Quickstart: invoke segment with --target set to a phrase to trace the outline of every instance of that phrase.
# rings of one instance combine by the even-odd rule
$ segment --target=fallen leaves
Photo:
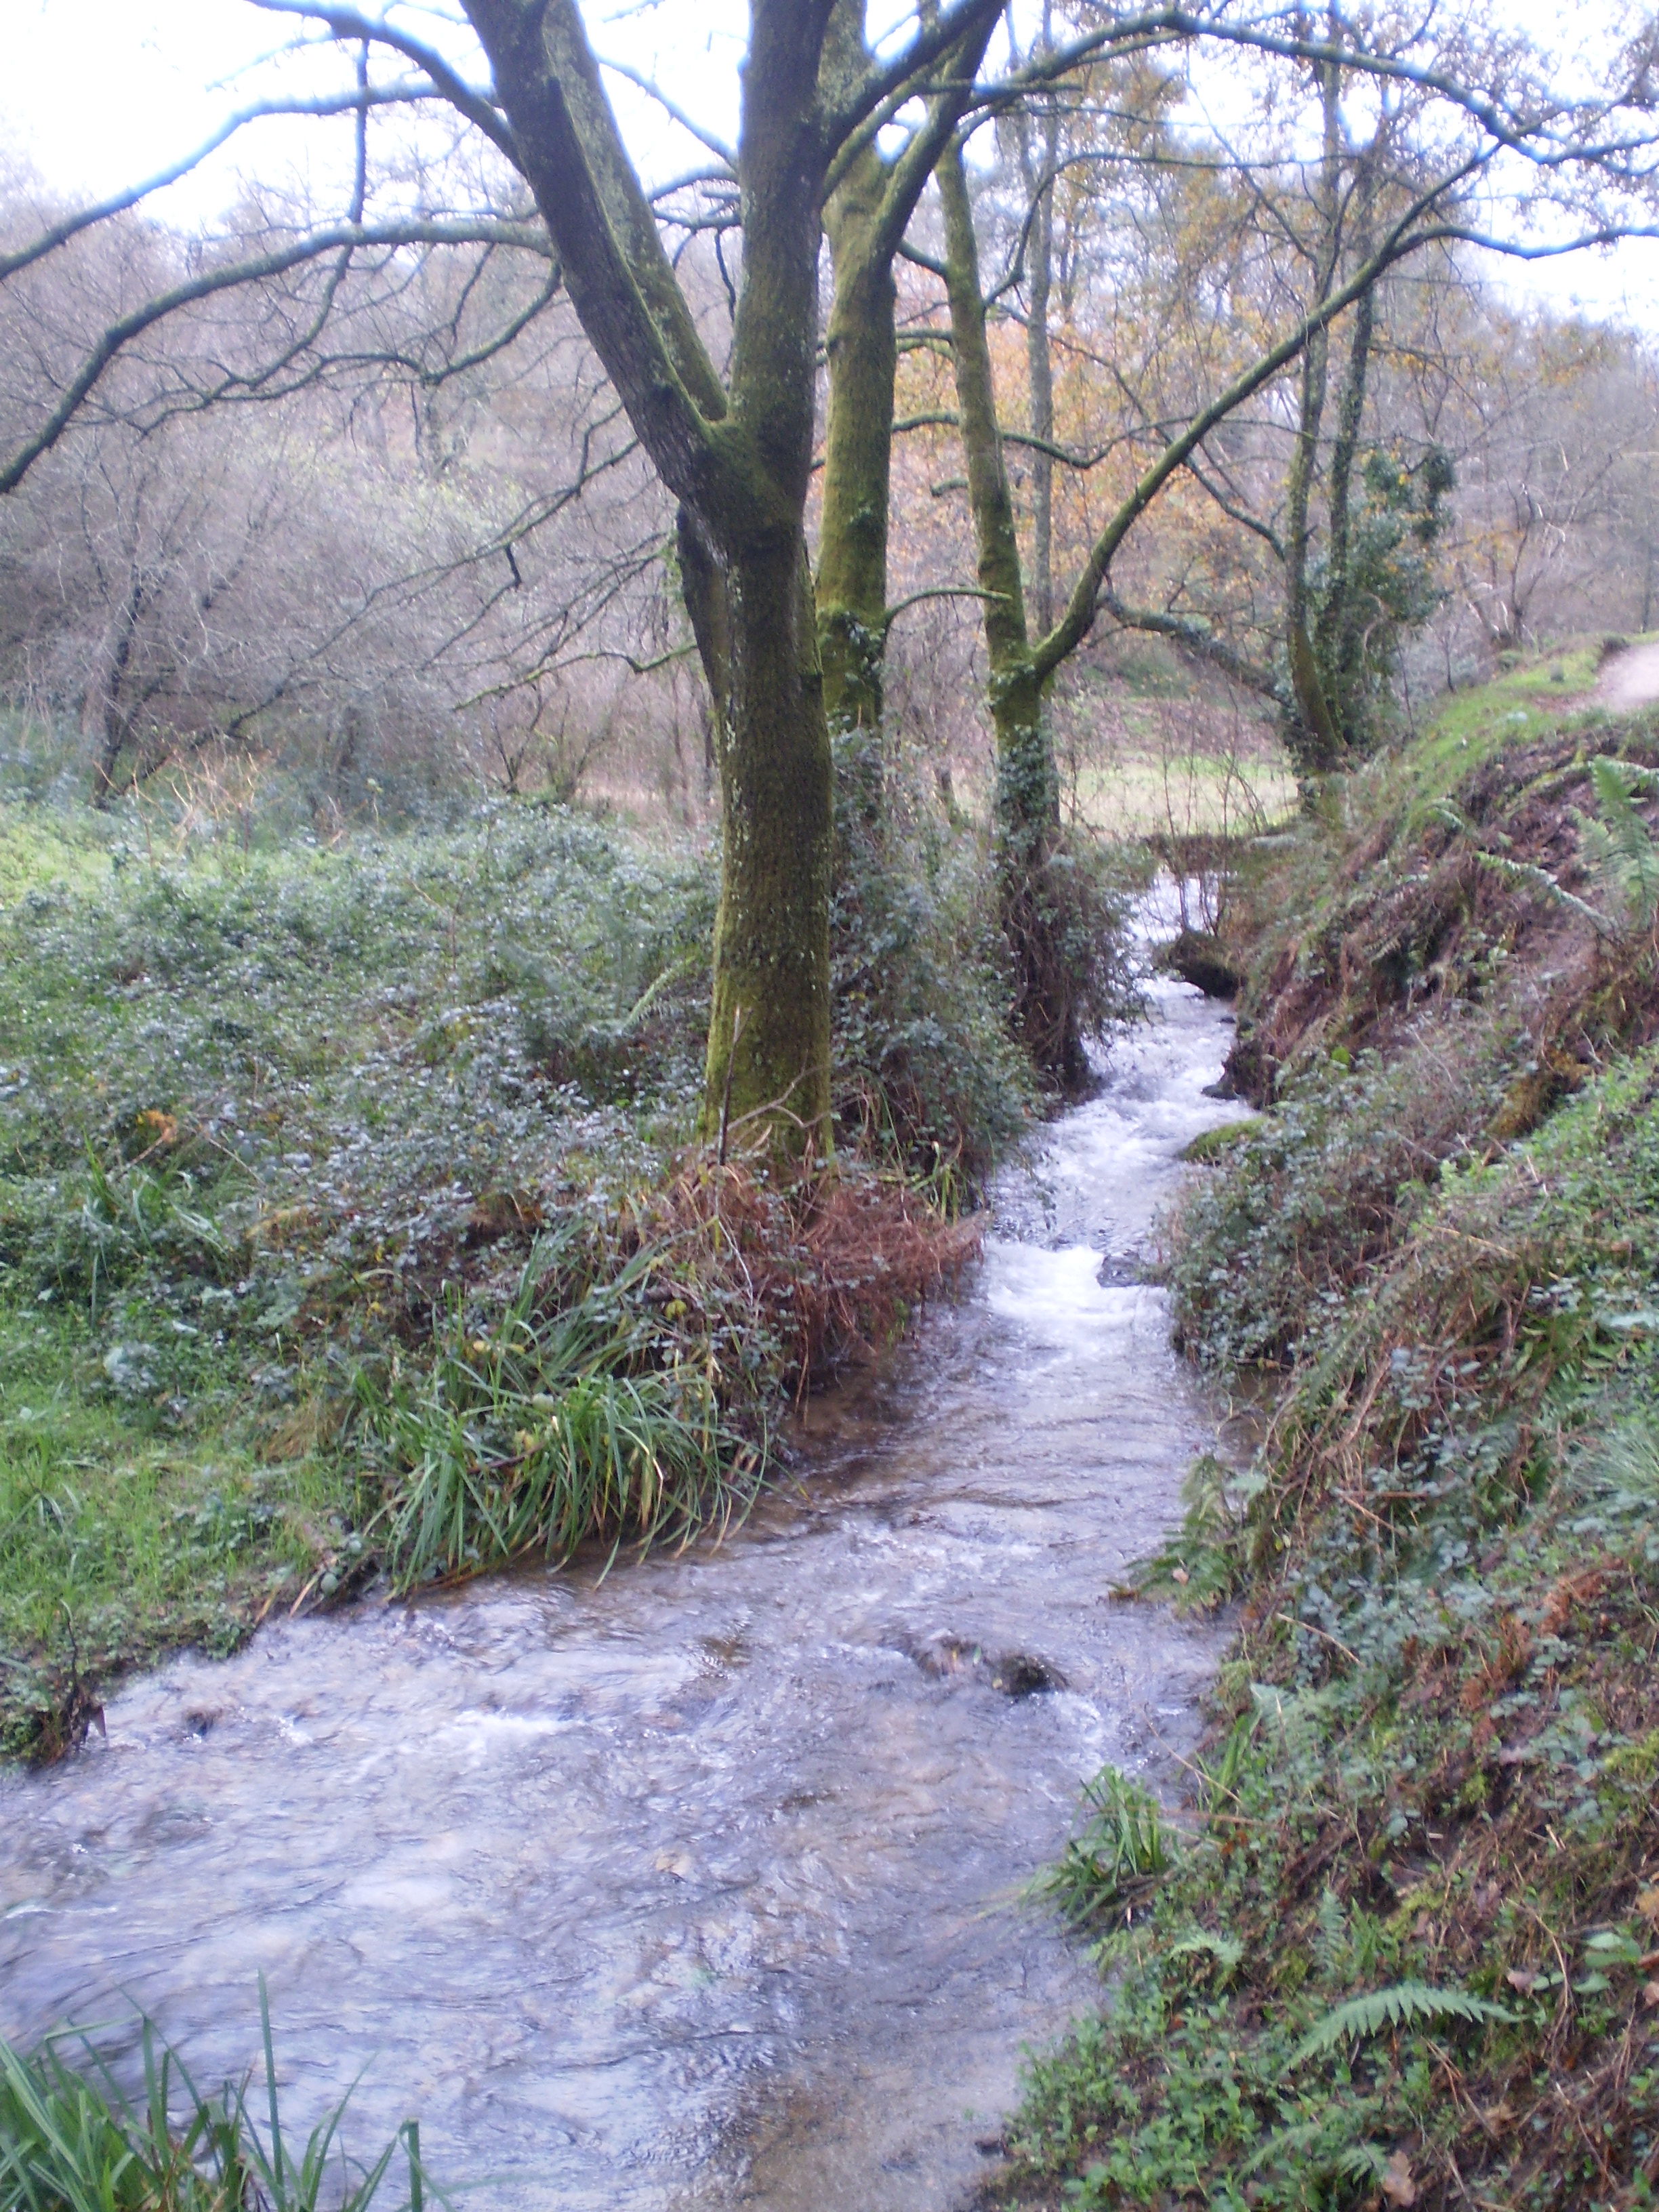
[[[1389,2157],[1380,2181],[1381,2194],[1390,2205],[1410,2208],[1418,2203],[1419,2192],[1407,2155],[1403,2150],[1396,2149]]]

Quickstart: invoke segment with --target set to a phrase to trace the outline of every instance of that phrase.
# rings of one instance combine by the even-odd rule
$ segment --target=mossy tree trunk
[[[834,0],[753,0],[736,165],[744,255],[727,378],[715,373],[605,94],[576,0],[464,0],[494,70],[495,106],[475,117],[529,182],[559,255],[569,297],[659,475],[677,500],[685,595],[714,702],[716,750],[725,808],[722,874],[703,1109],[708,1132],[733,1122],[795,1152],[830,1149],[831,758],[804,524],[811,465],[822,208],[835,164],[878,109],[912,80],[925,86],[966,34],[996,14],[987,0],[963,0],[920,30],[900,58],[854,74],[823,67]]]
[[[1360,671],[1363,649],[1360,612],[1353,587],[1352,561],[1353,477],[1358,457],[1370,360],[1375,337],[1375,295],[1368,293],[1356,306],[1340,397],[1328,478],[1328,547],[1324,585],[1315,623],[1313,643],[1327,697],[1346,751],[1363,746],[1366,737]]]
[[[1109,580],[1113,562],[1131,530],[1215,429],[1291,366],[1341,313],[1362,300],[1395,263],[1416,249],[1415,226],[1431,217],[1435,193],[1424,193],[1346,280],[1325,282],[1312,311],[1203,406],[1157,455],[1099,530],[1051,627],[1036,639],[1028,630],[1018,544],[999,429],[971,203],[957,138],[939,162],[937,177],[945,221],[945,284],[991,679],[988,702],[997,741],[997,859],[1005,922],[1016,967],[1017,1021],[1038,1066],[1066,1084],[1086,1072],[1076,1011],[1074,958],[1088,950],[1066,942],[1066,912],[1050,868],[1060,836],[1058,775],[1043,712],[1044,691],[1055,673],[1088,637],[1102,603],[1116,605]],[[1260,685],[1264,677],[1239,665],[1232,672]],[[1150,617],[1148,627],[1181,629]]]
[[[828,409],[817,604],[826,708],[833,722],[872,729],[881,722],[886,625],[890,461],[897,353],[893,251],[884,244],[882,215],[890,182],[888,165],[872,146],[861,150],[844,181],[826,204],[824,226],[830,246],[835,290],[827,331]]]
[[[759,537],[729,558],[708,544],[695,516],[681,509],[679,539],[686,599],[716,701],[715,751],[723,806],[722,879],[715,934],[713,997],[705,1083],[707,1133],[744,1137],[760,1122],[790,1150],[827,1152],[831,999],[828,921],[834,851],[830,759],[805,542],[799,531]]]
[[[945,230],[945,275],[961,434],[967,470],[990,678],[988,700],[996,743],[995,857],[1001,918],[1014,964],[1014,1025],[1039,1069],[1066,1087],[1076,1087],[1087,1072],[1049,877],[1060,832],[1059,779],[1043,706],[1044,678],[1029,639],[1018,534],[1000,431],[975,229],[960,140],[952,140],[936,172]]]
[[[1060,107],[1052,93],[1042,100],[1034,116],[1025,103],[1016,111],[1015,126],[1022,180],[1029,203],[1024,248],[1029,418],[1031,443],[1029,462],[1031,520],[1030,599],[1031,614],[1040,634],[1047,632],[1054,622],[1053,525],[1055,419],[1049,317],[1054,259],[1054,188],[1059,155]],[[1035,55],[1044,58],[1053,52],[1052,0],[1044,0]]]
[[[994,18],[988,14],[943,62],[920,125],[898,154],[884,156],[873,140],[851,150],[825,203],[823,225],[830,252],[834,292],[826,341],[828,399],[817,605],[826,708],[831,725],[875,731],[881,722],[889,613],[888,538],[892,436],[897,363],[896,257],[930,174],[968,102]],[[871,66],[859,0],[838,0],[826,42],[825,74],[836,82],[853,82]],[[879,805],[878,790],[866,794],[872,809]]]
[[[1309,574],[1312,543],[1311,505],[1328,380],[1329,328],[1324,324],[1310,334],[1302,357],[1297,434],[1285,482],[1285,638],[1290,693],[1283,725],[1286,749],[1305,790],[1341,766],[1346,755],[1344,737],[1312,633],[1313,614]],[[1323,145],[1313,203],[1321,229],[1315,246],[1315,305],[1328,301],[1335,286],[1341,249],[1340,70],[1334,63],[1316,64],[1322,108]]]

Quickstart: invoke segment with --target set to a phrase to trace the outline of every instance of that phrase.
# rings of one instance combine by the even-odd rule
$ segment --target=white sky
[[[0,0],[0,51],[7,57],[7,87],[0,94],[0,134],[54,194],[71,199],[98,197],[158,170],[207,137],[225,113],[274,86],[274,71],[259,66],[291,27],[240,0]],[[598,49],[658,78],[681,105],[725,137],[733,133],[745,11],[742,0],[594,0],[588,11]],[[185,224],[206,218],[233,198],[239,174],[333,170],[332,143],[344,157],[349,127],[268,121],[244,136],[208,167],[154,205],[170,220]],[[1639,241],[1504,276],[1509,285],[1659,332],[1659,241]],[[645,170],[659,177],[684,167],[697,149],[642,97],[612,78],[612,94]],[[1573,52],[1575,21],[1589,34],[1609,21],[1609,0],[1492,0],[1493,20],[1541,28]],[[445,37],[436,10],[410,6],[401,12],[423,35]],[[283,85],[297,88],[292,63],[283,68]],[[337,63],[318,82],[338,81]]]

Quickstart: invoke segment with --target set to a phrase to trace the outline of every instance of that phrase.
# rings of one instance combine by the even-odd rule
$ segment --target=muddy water
[[[114,2019],[123,1994],[152,2013],[208,2080],[252,2060],[257,1972],[268,1977],[289,2104],[297,2119],[365,2069],[349,2136],[367,2146],[417,2110],[431,2163],[480,2204],[568,2211],[944,2212],[973,2186],[1014,2089],[1019,2045],[1049,2038],[1092,1992],[1087,1967],[1018,1890],[1067,1832],[1079,1781],[1106,1759],[1154,1773],[1187,1748],[1216,1638],[1108,1593],[1172,1520],[1181,1474],[1212,1431],[1168,1346],[1162,1294],[1137,1282],[1136,1262],[1185,1140],[1232,1110],[1201,1097],[1225,1049],[1225,1018],[1182,985],[1158,987],[1156,1019],[1118,1049],[1104,1094],[1059,1123],[1036,1170],[1009,1180],[984,1262],[958,1304],[935,1310],[887,1370],[811,1412],[793,1486],[720,1550],[592,1577],[527,1575],[430,1603],[269,1628],[228,1663],[185,1659],[124,1692],[108,1709],[108,1738],[53,1774],[0,1784],[0,2033],[27,2038],[61,2018]]]

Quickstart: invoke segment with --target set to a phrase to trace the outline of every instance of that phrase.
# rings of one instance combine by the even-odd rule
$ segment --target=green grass
[[[0,1748],[45,1757],[64,1747],[61,1732],[79,1680],[93,1685],[183,1644],[226,1653],[270,1606],[294,1601],[312,1574],[352,1558],[357,1486],[338,1455],[284,1439],[282,1427],[244,1413],[249,1373],[243,1354],[155,1346],[158,1368],[146,1369],[149,1346],[121,1364],[134,1340],[93,1323],[84,1310],[0,1295]]]
[[[1601,652],[1600,641],[1570,641],[1558,651],[1525,659],[1485,684],[1448,695],[1441,700],[1432,729],[1410,749],[1408,757],[1419,798],[1426,799],[1443,795],[1482,762],[1563,729],[1594,732],[1607,718],[1587,699],[1596,681]]]
[[[1174,1864],[1175,1846],[1156,1797],[1115,1767],[1108,1765],[1084,1786],[1085,1818],[1057,1863],[1041,1877],[1034,1891],[1077,1925],[1090,1926],[1130,1905]]]
[[[1076,801],[1082,819],[1102,836],[1121,839],[1163,834],[1194,836],[1247,833],[1280,821],[1294,811],[1297,798],[1294,777],[1281,757],[1251,760],[1237,769],[1212,756],[1197,754],[1167,764],[1152,757],[1127,757],[1079,771]]]
[[[107,831],[103,824],[84,815],[50,814],[42,809],[0,806],[0,908],[7,907],[30,891],[70,890],[88,895],[106,884],[110,872]]]
[[[533,1549],[556,1564],[586,1540],[613,1536],[643,1551],[661,1540],[688,1540],[710,1524],[723,1528],[746,1506],[764,1452],[731,1425],[704,1361],[663,1357],[661,1338],[638,1300],[668,1253],[646,1244],[617,1272],[597,1275],[580,1232],[567,1224],[560,1235],[538,1242],[514,1294],[482,1335],[459,1302],[416,1376],[362,1387],[368,1411],[356,1441],[386,1476],[383,1548],[393,1582],[403,1587],[497,1565]]]
[[[181,1642],[227,1650],[267,1607],[348,1587],[363,1561],[362,1522],[375,1506],[344,1438],[353,1374],[420,1349],[447,1285],[490,1306],[540,1214],[560,1201],[601,1220],[685,1133],[699,1084],[698,974],[713,905],[705,862],[626,844],[572,817],[530,807],[490,810],[471,829],[249,851],[224,842],[127,842],[120,822],[14,804],[0,814],[0,1744],[48,1755],[93,1705],[92,1685]]]
[[[186,1643],[224,1651],[269,1610],[337,1599],[382,1567],[400,1584],[482,1569],[532,1547],[556,1560],[582,1540],[675,1541],[740,1511],[755,1491],[771,1403],[839,1344],[872,1255],[805,1248],[813,1206],[752,1176],[699,1198],[697,1143],[716,872],[706,845],[652,843],[565,809],[486,799],[460,823],[317,840],[260,817],[220,830],[144,811],[0,801],[0,1748],[47,1758],[72,1744],[119,1671]],[[848,1152],[878,1162],[872,1203],[911,1175],[953,1205],[1028,1121],[1035,1086],[1007,1028],[1002,956],[979,842],[891,763],[890,823],[845,854],[835,915],[837,1109]],[[930,1280],[922,1200],[903,1200],[915,1277],[893,1275],[900,1304]]]
[[[262,2097],[250,2078],[205,2091],[148,2020],[142,2022],[143,2091],[130,2096],[100,2053],[94,2031],[63,2030],[28,2054],[0,2042],[0,2212],[240,2212],[252,2205],[278,2212],[363,2212],[377,2203],[387,2212],[417,2212],[435,2191],[421,2162],[417,2126],[411,2121],[368,2162],[349,2155],[342,2132],[349,2099],[325,2114],[301,2140],[282,2112],[269,2011],[262,1984],[261,2007],[264,2066]]]

